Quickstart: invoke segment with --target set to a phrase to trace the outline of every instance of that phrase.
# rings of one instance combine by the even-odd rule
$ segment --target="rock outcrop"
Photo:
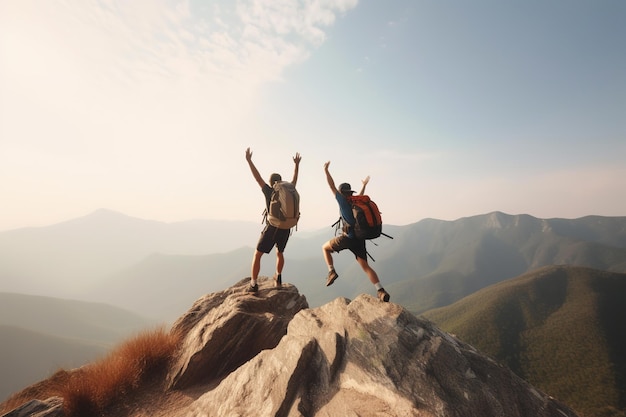
[[[257,295],[246,294],[244,290],[249,280],[245,280],[225,291],[204,296],[195,302],[191,309],[175,322],[171,331],[180,333],[183,339],[181,352],[168,376],[168,384],[170,388],[179,389],[217,380],[233,371],[263,350],[275,348],[287,331],[288,324],[299,311],[308,307],[306,298],[298,293],[297,288],[292,285],[286,285],[279,290],[269,287],[262,287]]]
[[[507,369],[423,319],[416,317],[395,303],[382,303],[372,296],[362,294],[353,300],[339,298],[319,308],[309,309],[306,300],[293,285],[285,284],[282,289],[271,288],[271,279],[263,279],[257,296],[243,294],[247,279],[224,291],[204,296],[171,327],[182,335],[183,341],[179,354],[172,363],[167,378],[167,393],[189,393],[187,402],[169,403],[171,408],[150,415],[185,416],[412,416],[465,417],[469,416],[536,417],[576,417],[576,412],[534,388]]]
[[[214,388],[200,397],[180,414],[187,416],[366,416],[379,415],[402,416],[505,416],[562,417],[576,415],[573,411],[532,387],[505,368],[488,359],[472,348],[438,329],[431,323],[417,318],[397,304],[383,303],[368,295],[361,295],[354,300],[338,299],[317,309],[302,309],[289,323],[286,334],[273,349],[264,350],[229,374]]]
[[[63,417],[64,415],[62,407],[63,401],[60,397],[51,397],[46,400],[37,400],[35,399],[27,402],[9,413],[3,415],[3,417]]]

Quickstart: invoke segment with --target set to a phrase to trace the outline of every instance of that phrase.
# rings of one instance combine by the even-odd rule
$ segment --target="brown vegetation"
[[[118,346],[102,359],[72,371],[61,370],[45,380],[11,396],[4,404],[0,404],[0,413],[4,413],[28,401],[35,399],[43,400],[55,396],[63,398],[63,407],[66,417],[96,416],[104,414],[107,409],[127,402],[134,397],[142,386],[149,385],[154,380],[159,381],[166,371],[167,367],[177,350],[180,340],[178,335],[167,332],[162,328],[144,332]]]

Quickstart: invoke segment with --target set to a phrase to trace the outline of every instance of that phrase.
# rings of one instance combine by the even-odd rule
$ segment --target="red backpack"
[[[366,195],[354,195],[347,198],[351,204],[355,222],[353,228],[355,236],[360,239],[374,239],[379,237],[382,233],[382,221],[381,214],[376,203],[370,199],[370,197]]]

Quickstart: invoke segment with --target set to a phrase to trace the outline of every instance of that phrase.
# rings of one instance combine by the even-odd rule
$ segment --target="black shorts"
[[[256,249],[261,252],[268,254],[275,245],[276,245],[278,252],[284,252],[288,240],[290,235],[290,229],[280,229],[274,226],[267,224],[261,233]]]
[[[362,239],[351,238],[344,234],[334,238],[329,241],[330,248],[335,252],[339,252],[345,249],[349,249],[356,257],[367,260],[366,241]]]

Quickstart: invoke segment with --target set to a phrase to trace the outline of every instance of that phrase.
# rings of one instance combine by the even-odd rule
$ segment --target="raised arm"
[[[249,147],[248,149],[247,147],[246,154],[246,159],[248,163],[253,176],[261,188],[263,188],[266,183],[265,182],[262,178],[260,174],[252,161],[252,152]]]
[[[297,182],[299,170],[299,164],[301,160],[301,157],[299,153],[295,153],[297,154],[293,157],[294,164],[295,164],[294,168],[294,172],[292,182],[293,185],[295,186]]]
[[[359,195],[363,195],[365,192],[366,187],[370,179],[370,178],[369,174],[363,181],[362,179],[362,187],[360,191]]]
[[[328,184],[330,188],[334,195],[338,192],[333,179],[329,171],[330,160],[324,164],[324,169],[326,176]]]

